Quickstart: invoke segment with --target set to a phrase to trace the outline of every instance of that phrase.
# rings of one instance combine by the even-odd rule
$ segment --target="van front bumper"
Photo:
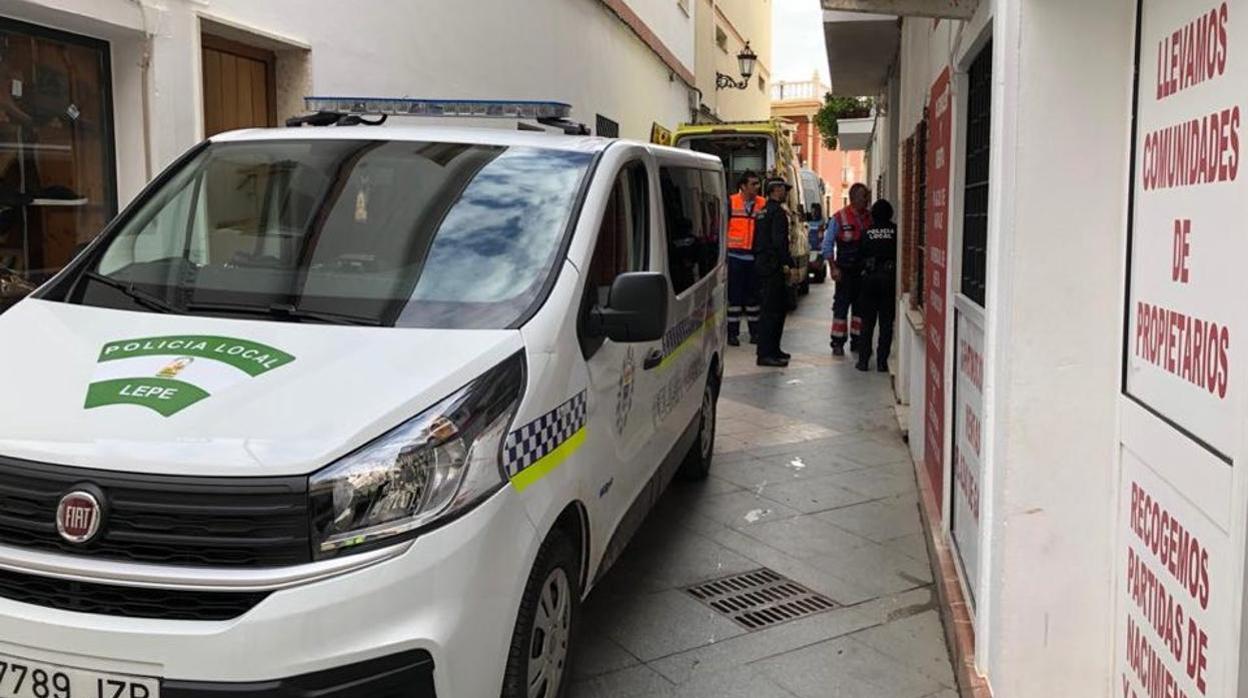
[[[540,541],[515,490],[508,486],[465,516],[412,540],[401,554],[383,562],[333,577],[274,591],[243,615],[226,621],[171,620],[78,613],[0,598],[0,653],[81,670],[160,679],[162,698],[193,698],[228,695],[232,698],[367,697],[478,696],[499,694],[517,611]],[[404,688],[400,693],[385,692],[395,681]]]
[[[245,683],[224,683],[181,681],[162,681],[161,698],[362,698],[436,698],[432,657],[427,651],[418,650],[286,679]]]

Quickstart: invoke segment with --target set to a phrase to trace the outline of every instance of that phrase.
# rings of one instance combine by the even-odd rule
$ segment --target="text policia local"
[[[1145,622],[1153,629],[1163,646],[1160,652],[1152,646],[1132,615],[1127,616],[1127,661],[1149,696],[1186,696],[1168,667],[1167,654],[1202,695],[1207,693],[1208,637],[1199,617],[1208,611],[1210,599],[1210,553],[1198,537],[1184,526],[1175,514],[1134,481],[1131,486],[1129,531],[1142,550],[1138,554],[1136,544],[1128,545],[1127,592]],[[1177,594],[1171,591],[1171,585],[1178,588]]]
[[[1235,180],[1238,173],[1240,112],[1239,106],[1231,106],[1146,133],[1144,137],[1141,167],[1142,184],[1145,191]],[[1187,89],[1222,76],[1226,68],[1228,51],[1227,40],[1228,4],[1224,3],[1163,37],[1157,47],[1156,100],[1160,102]]]

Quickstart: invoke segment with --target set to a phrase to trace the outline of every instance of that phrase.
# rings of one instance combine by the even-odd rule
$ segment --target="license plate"
[[[0,698],[159,698],[159,681],[155,679],[111,674],[61,666],[0,654]]]

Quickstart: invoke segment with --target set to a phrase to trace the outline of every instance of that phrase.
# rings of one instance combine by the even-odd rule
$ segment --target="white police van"
[[[725,195],[720,160],[693,152],[625,141],[491,129],[342,126],[268,129],[221,134],[194,148],[163,173],[64,271],[0,318],[0,698],[413,697],[552,697],[564,692],[579,606],[675,473],[704,478],[711,461],[723,352]]]

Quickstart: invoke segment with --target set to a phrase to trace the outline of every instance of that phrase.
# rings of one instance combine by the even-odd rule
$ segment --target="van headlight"
[[[505,440],[522,395],[525,378],[523,353],[517,353],[452,395],[365,446],[313,475],[309,483],[313,554],[319,559],[394,543],[411,536],[430,525],[464,513],[507,484],[503,458]]]

